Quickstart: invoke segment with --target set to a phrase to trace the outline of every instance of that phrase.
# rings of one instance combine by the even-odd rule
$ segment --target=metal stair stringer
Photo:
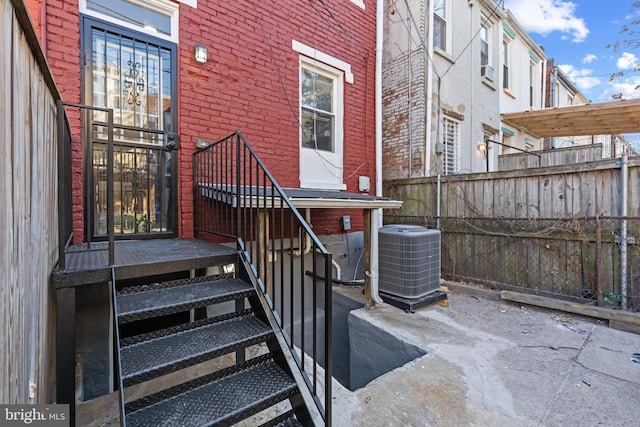
[[[260,412],[260,420],[267,418],[265,425],[319,425],[309,411],[310,397],[305,397],[306,386],[301,386],[280,341],[282,337],[262,305],[256,286],[250,276],[241,272],[237,278],[224,275],[186,279],[137,286],[116,292],[115,279],[113,287],[117,377],[121,392],[121,425],[137,426],[190,425],[229,425],[247,419]],[[235,308],[227,313],[162,327],[133,336],[120,337],[121,325],[130,326],[139,320],[161,322],[164,315],[197,310],[236,300]],[[232,365],[212,372],[203,370],[202,366],[209,368],[216,357],[240,354]],[[244,360],[247,348],[257,345],[268,352]],[[133,388],[149,386],[153,393],[132,400]],[[287,402],[284,415],[273,405]],[[177,384],[167,382],[167,378],[179,378]],[[192,372],[199,373],[194,380]]]
[[[250,299],[250,303],[262,314],[264,321],[271,325],[275,335],[275,340],[270,343],[270,351],[275,354],[275,358],[281,367],[285,367],[295,380],[300,392],[291,403],[297,418],[302,420],[303,425],[309,425],[322,426],[326,424],[310,391],[311,383],[299,367],[296,357],[291,351],[274,315],[269,298],[263,291],[262,286],[255,268],[247,258],[246,254],[240,252],[239,261],[239,277],[252,284],[256,291],[255,295]],[[285,415],[283,413],[281,423],[265,424],[265,426],[290,426]]]

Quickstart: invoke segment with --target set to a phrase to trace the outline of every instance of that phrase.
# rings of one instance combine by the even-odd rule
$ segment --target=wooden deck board
[[[117,280],[128,279],[149,275],[196,269],[223,263],[231,263],[236,261],[237,252],[235,248],[197,239],[159,239],[150,240],[117,241],[115,247],[115,261],[114,266]],[[76,286],[107,281],[111,279],[111,267],[108,263],[108,254],[106,242],[94,242],[89,249],[86,244],[70,247],[66,252],[66,270],[53,272],[53,284],[57,288]]]

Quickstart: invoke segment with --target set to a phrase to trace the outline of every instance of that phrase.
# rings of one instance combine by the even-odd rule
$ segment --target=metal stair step
[[[230,425],[271,406],[297,393],[297,383],[273,361],[268,361],[206,384],[126,415],[127,424],[138,426],[189,426]]]
[[[154,338],[126,346],[121,349],[121,355],[122,375],[125,386],[145,381],[240,349],[251,345],[263,342],[273,337],[273,330],[253,314],[248,314],[220,321],[211,320],[211,322],[194,328],[187,324],[180,330],[175,333]]]
[[[150,286],[139,292],[131,292],[119,294],[117,298],[118,320],[120,324],[183,311],[190,309],[250,296],[254,291],[253,287],[248,283],[240,279],[232,278],[219,278],[172,286],[171,282]]]
[[[273,419],[268,421],[259,427],[302,427],[303,425],[295,416],[295,410],[290,410]]]

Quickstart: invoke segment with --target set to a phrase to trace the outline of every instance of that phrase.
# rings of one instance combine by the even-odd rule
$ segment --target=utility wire
[[[427,61],[438,78],[441,78],[436,67],[434,60],[430,57],[428,53],[429,51],[426,38],[420,33],[420,27],[417,23],[410,7],[407,0],[404,0],[405,5],[406,5],[409,16],[413,24],[417,30],[419,38],[423,47],[423,55],[426,57]],[[410,29],[405,25],[403,19],[403,24],[407,30],[411,34]]]
[[[306,136],[304,128],[298,116],[294,110],[292,103],[287,93],[281,71],[273,49],[270,42],[262,22],[262,19],[258,7],[257,0],[254,0],[254,11],[264,39],[270,53],[271,59],[275,66],[279,82],[290,111],[301,132]],[[336,169],[343,170],[345,168],[334,164],[323,156],[316,148],[313,152],[320,158],[321,162],[329,174],[339,179],[346,179],[341,176],[334,174],[332,170],[327,165],[327,164]],[[360,164],[353,173],[346,178],[347,179],[351,177],[363,166],[369,162],[365,161]]]
[[[364,48],[364,52],[364,56],[368,58],[369,54],[368,49],[361,43],[351,35],[337,19],[331,10],[326,4],[323,0],[319,0],[321,4],[333,21],[343,35],[346,40],[350,43],[352,48],[355,48],[362,56],[363,52],[363,49],[358,48],[358,46]],[[314,0],[309,0],[310,4],[317,13],[327,22],[332,26],[335,26],[331,22],[327,21],[323,14],[316,8],[314,4]]]
[[[283,93],[288,105],[291,112],[300,129],[303,129],[297,114],[294,113],[294,109],[286,90],[278,62],[263,25],[261,16],[258,10],[257,0],[254,0],[254,8],[255,14],[266,44],[270,53],[271,59],[275,66],[278,77]]]
[[[445,77],[446,75],[462,55],[469,47],[476,38],[481,31],[484,25],[489,20],[490,16],[493,16],[496,10],[505,0],[502,0],[498,2],[497,1],[489,16],[485,17],[485,18],[480,27],[469,41],[466,46],[462,49],[458,55],[445,71],[441,77]]]

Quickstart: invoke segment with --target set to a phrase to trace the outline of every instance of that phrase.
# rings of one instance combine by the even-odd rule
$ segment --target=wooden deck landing
[[[234,263],[237,259],[237,252],[234,247],[226,246],[198,239],[160,239],[158,240],[144,240],[116,241],[115,246],[115,270],[116,278],[120,280],[146,276],[202,268],[213,265],[225,263]],[[72,287],[111,280],[111,267],[108,263],[107,242],[93,242],[89,250],[86,244],[73,246],[66,250],[66,269],[53,272],[53,283],[56,288]]]

